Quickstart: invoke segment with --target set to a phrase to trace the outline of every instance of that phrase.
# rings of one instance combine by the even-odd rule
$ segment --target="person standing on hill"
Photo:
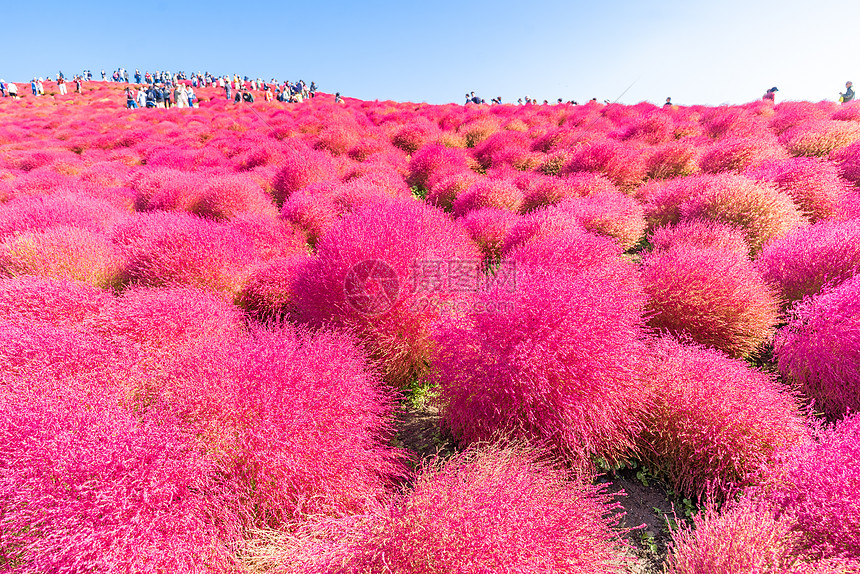
[[[777,86],[772,88],[768,90],[767,91],[762,98],[762,100],[768,101],[775,102],[775,94],[778,90]]]
[[[849,80],[846,84],[846,89],[845,93],[840,93],[840,102],[844,104],[854,100],[855,94],[853,87],[853,83]]]
[[[14,99],[18,99],[18,89],[16,84],[10,82],[7,86],[8,95]]]

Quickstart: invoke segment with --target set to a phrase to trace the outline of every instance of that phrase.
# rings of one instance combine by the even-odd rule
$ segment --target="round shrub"
[[[304,188],[313,183],[338,179],[335,163],[332,157],[327,153],[302,147],[303,148],[292,148],[284,155],[283,162],[273,181],[273,197],[278,205],[282,205],[284,201],[294,192]]]
[[[451,173],[446,172],[440,176],[434,177],[428,181],[429,189],[425,200],[430,204],[450,212],[453,208],[453,203],[463,192],[474,184],[482,180],[482,176],[470,170]]]
[[[246,174],[213,174],[203,185],[196,204],[189,210],[198,215],[218,220],[229,219],[241,214],[251,213],[269,215],[275,215],[277,211],[270,198],[264,191],[262,187]]]
[[[669,179],[691,175],[698,171],[699,149],[690,142],[672,142],[663,145],[656,149],[649,157],[647,161],[647,176],[653,179]]]
[[[141,419],[108,405],[82,401],[80,397],[48,398],[21,392],[11,394],[5,391],[0,398],[0,453],[4,461],[0,473],[0,504],[3,508],[4,531],[0,544],[5,561],[21,572],[52,572],[90,570],[106,572],[141,572],[154,570],[186,573],[223,572],[232,566],[228,551],[231,522],[223,505],[218,505],[218,488],[214,465],[206,459],[190,437],[181,433],[174,421],[148,417]]]
[[[860,125],[854,123],[835,120],[809,120],[788,129],[780,135],[780,140],[792,155],[797,156],[823,157],[838,149],[849,145],[860,139]]]
[[[743,361],[729,358],[718,350],[682,344],[665,337],[653,344],[651,374],[647,377],[654,402],[646,414],[639,452],[645,466],[660,476],[676,491],[688,497],[725,499],[736,491],[763,482],[767,468],[792,448],[809,442],[809,434],[796,397],[779,384],[773,376],[750,367]]]
[[[860,272],[860,221],[853,220],[842,222],[825,221],[794,230],[783,237],[768,244],[758,257],[757,264],[765,279],[780,290],[784,301],[791,302],[816,293],[826,284],[837,284]]]
[[[626,562],[618,535],[613,529],[619,522],[618,505],[602,489],[569,481],[564,472],[541,459],[540,454],[522,447],[485,447],[468,450],[439,465],[425,465],[410,491],[366,524],[347,547],[346,557],[334,555],[330,560],[332,565],[345,560],[349,570],[357,572],[385,570],[418,574],[445,573],[477,574],[487,572],[518,572],[566,574],[625,573]]]
[[[0,274],[9,276],[32,275],[83,282],[106,290],[120,283],[123,270],[123,260],[119,252],[109,239],[103,235],[72,227],[58,226],[43,231],[24,233],[8,237],[0,243]]]
[[[464,171],[468,168],[465,151],[457,148],[449,148],[439,144],[428,144],[417,150],[411,158],[409,164],[409,175],[406,182],[411,186],[426,188],[431,178]]]
[[[182,213],[153,212],[139,215],[115,227],[113,231],[114,242],[118,245],[126,261],[123,274],[126,282],[151,286],[183,285],[233,293],[241,287],[247,274],[249,265],[254,263],[258,255],[251,241],[240,233],[223,224]]]
[[[754,354],[771,336],[779,318],[779,300],[777,294],[765,281],[750,261],[739,255],[722,250],[699,248],[681,244],[667,250],[653,251],[642,258],[642,281],[648,297],[649,325],[656,329],[679,335],[684,333],[698,343],[719,349],[733,357],[745,357]]]
[[[46,323],[60,327],[71,327],[98,313],[103,307],[112,301],[113,297],[105,291],[85,283],[64,279],[57,279],[33,276],[0,279],[0,315],[5,321],[22,326],[32,323]]]
[[[558,206],[551,206],[531,212],[525,215],[510,228],[503,243],[501,253],[505,254],[536,239],[554,237],[572,231],[583,231],[582,225],[573,214]]]
[[[777,519],[768,505],[748,499],[728,504],[720,511],[710,504],[692,518],[692,524],[682,524],[672,532],[672,540],[665,570],[667,574],[793,574],[818,572],[822,574],[838,574],[839,570],[803,570],[790,567],[798,561],[790,555],[790,546],[795,537],[791,530],[791,522],[786,519]]]
[[[788,195],[769,185],[757,183],[742,176],[725,176],[710,185],[698,195],[691,198],[680,206],[681,218],[701,218],[729,224],[745,230],[747,239],[753,254],[757,253],[766,242],[781,237],[794,229],[808,223]]]
[[[839,175],[837,168],[833,163],[811,158],[794,158],[787,160],[768,163],[746,174],[760,181],[768,181],[773,183],[790,197],[810,221],[814,222],[833,217],[837,212],[840,200],[848,191],[846,183]]]
[[[86,323],[94,332],[114,342],[117,347],[134,346],[149,352],[162,350],[170,354],[183,347],[201,346],[207,339],[236,341],[243,331],[242,316],[238,309],[212,293],[191,288],[164,288],[130,287]]]
[[[735,227],[722,223],[706,220],[690,219],[682,221],[675,225],[658,227],[647,237],[654,250],[666,250],[678,245],[700,248],[713,249],[735,254],[745,259],[749,253],[749,247],[743,231]]]
[[[433,378],[438,382],[443,424],[463,443],[486,441],[501,433],[545,443],[579,472],[592,471],[592,456],[615,462],[629,453],[639,429],[639,417],[647,405],[636,373],[643,353],[640,341],[641,314],[644,301],[632,264],[618,257],[604,263],[561,272],[554,254],[541,263],[527,266],[509,262],[496,271],[495,279],[479,294],[470,312],[461,317],[453,316],[434,333],[438,348],[433,361]]]
[[[729,171],[736,172],[759,165],[766,161],[787,158],[789,154],[777,142],[766,137],[759,136],[747,138],[731,138],[718,141],[703,153],[700,163],[702,171],[709,173],[717,173]]]
[[[845,147],[835,150],[830,154],[829,159],[834,162],[843,178],[856,185],[860,184],[860,142],[856,142]]]
[[[832,418],[837,419],[846,413],[860,411],[860,277],[856,276],[834,287],[828,288],[798,304],[790,310],[788,324],[777,332],[774,347],[774,357],[782,375],[795,384],[807,395],[814,400],[814,409],[822,411]]]
[[[567,175],[578,172],[595,172],[603,174],[622,190],[630,190],[640,184],[645,177],[647,169],[645,162],[640,151],[631,145],[608,140],[585,143],[575,147],[570,158],[562,169],[562,174]]]
[[[296,255],[292,257],[273,260],[253,270],[248,279],[247,283],[236,296],[235,303],[249,315],[255,319],[263,322],[285,318],[295,314],[295,278],[301,273],[302,267],[310,262],[311,258],[305,255]]]
[[[196,345],[175,362],[160,392],[190,431],[201,440],[223,474],[237,484],[239,501],[246,513],[247,526],[277,528],[319,514],[337,516],[365,512],[389,499],[394,481],[402,476],[401,452],[390,445],[395,395],[382,382],[350,337],[341,333],[322,331],[313,334],[286,325],[266,327],[252,327],[247,337],[235,343],[222,340],[210,345]]]
[[[22,197],[0,204],[0,239],[16,233],[43,231],[56,226],[69,226],[93,232],[103,232],[115,223],[123,219],[126,214],[104,201],[79,195],[68,194],[46,197]]]
[[[342,213],[342,207],[337,204],[334,199],[334,191],[337,184],[330,183],[313,184],[302,190],[294,193],[285,201],[281,210],[281,217],[297,226],[307,234],[307,240],[310,245],[316,245],[325,230],[335,223]]]
[[[526,191],[526,195],[520,210],[527,212],[546,206],[557,204],[567,199],[577,198],[598,193],[617,192],[618,188],[603,175],[591,173],[575,173],[565,178],[547,176],[542,178]]]
[[[456,221],[465,228],[487,260],[496,260],[500,258],[504,240],[510,230],[519,220],[520,216],[510,211],[491,207],[487,207],[472,211]]]
[[[856,463],[860,454],[860,417],[855,414],[846,418],[824,433],[819,443],[796,451],[786,462],[782,470],[784,485],[770,495],[770,499],[781,513],[790,518],[799,537],[794,549],[796,553],[818,558],[835,558],[842,557],[860,561],[860,469]]]
[[[297,319],[316,327],[328,323],[354,331],[374,360],[379,362],[387,382],[404,386],[425,369],[431,352],[430,327],[447,306],[469,301],[477,284],[481,254],[466,232],[441,211],[415,200],[406,200],[363,207],[345,216],[326,233],[317,245],[317,258],[297,280]]]
[[[453,213],[458,217],[462,217],[470,211],[482,208],[491,207],[510,210],[515,212],[519,210],[524,198],[522,191],[515,186],[512,182],[506,179],[485,177],[472,184],[452,202]]]
[[[629,249],[638,243],[644,234],[646,223],[644,216],[644,209],[634,198],[620,192],[609,192],[595,193],[582,198],[566,200],[559,204],[559,208],[574,216],[584,229],[598,234],[610,236],[619,241],[624,249]]]

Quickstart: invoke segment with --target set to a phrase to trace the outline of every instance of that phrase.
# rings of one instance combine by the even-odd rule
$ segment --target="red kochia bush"
[[[427,187],[430,178],[463,171],[468,169],[465,150],[455,148],[448,148],[441,144],[430,144],[422,147],[411,157],[409,165],[409,174],[407,181],[410,186]]]
[[[791,520],[774,518],[772,509],[765,503],[744,498],[739,502],[729,502],[719,511],[711,504],[707,504],[704,509],[693,517],[692,524],[681,524],[672,533],[672,540],[665,572],[671,574],[847,574],[849,570],[812,569],[812,565],[801,563],[789,567],[798,561],[791,554],[791,545],[794,538]]]
[[[88,231],[101,232],[123,218],[125,214],[109,204],[93,198],[70,194],[45,197],[20,197],[0,205],[0,239],[16,232],[42,231],[51,227],[64,225],[84,229]]]
[[[273,182],[273,197],[279,206],[294,192],[304,188],[313,183],[337,179],[337,172],[334,160],[330,155],[324,152],[313,150],[304,147],[291,149],[285,154],[282,166],[277,173]]]
[[[578,172],[597,172],[603,174],[622,190],[628,190],[636,187],[645,177],[647,168],[641,153],[631,145],[609,140],[605,140],[585,144],[575,147],[570,158],[562,169],[562,174],[567,175]]]
[[[726,498],[736,490],[756,484],[763,480],[763,471],[782,453],[810,440],[797,400],[769,374],[751,368],[743,361],[729,358],[718,350],[680,344],[668,337],[653,343],[652,372],[648,378],[655,404],[647,412],[639,453],[646,466],[664,478],[672,488],[686,496]]]
[[[451,318],[434,334],[438,347],[433,363],[433,373],[439,384],[443,423],[458,438],[466,443],[491,439],[496,433],[507,432],[523,438],[544,441],[581,473],[591,471],[591,456],[616,460],[628,453],[639,430],[639,417],[646,404],[636,373],[641,356],[640,331],[643,297],[632,265],[619,257],[578,269],[573,266],[562,267],[564,259],[551,252],[543,261],[527,266],[512,262],[504,263],[486,289],[480,292],[470,314]],[[583,241],[584,251],[592,247]]]
[[[841,417],[848,411],[855,412],[860,411],[860,276],[856,276],[835,287],[828,288],[797,305],[789,312],[789,323],[777,333],[774,348],[774,357],[783,376],[795,383],[809,396],[814,399],[815,410],[821,410],[834,419]]]
[[[467,189],[472,185],[482,180],[482,176],[470,170],[450,173],[446,172],[442,174],[435,176],[428,181],[429,190],[426,197],[427,202],[446,211],[451,211],[454,201]]]
[[[855,414],[845,419],[824,434],[820,443],[805,449],[799,449],[786,463],[783,488],[773,493],[770,497],[780,512],[792,520],[799,539],[795,545],[795,552],[818,558],[830,558],[845,557],[860,562],[860,468],[857,463],[860,458],[860,416]]]
[[[668,179],[690,175],[698,171],[698,160],[699,152],[697,147],[692,142],[671,142],[656,149],[649,157],[647,163],[647,176],[656,179]]]
[[[696,219],[689,219],[672,226],[657,227],[649,236],[648,240],[655,250],[665,250],[677,245],[682,245],[701,248],[711,248],[736,254],[741,257],[746,258],[749,253],[749,246],[745,238],[745,233],[738,228],[722,223],[712,221]]]
[[[831,152],[829,159],[834,162],[837,166],[841,175],[847,180],[857,185],[860,184],[860,141]]]
[[[723,176],[720,181],[713,182],[700,194],[690,199],[679,207],[682,218],[702,218],[725,223],[744,229],[753,254],[758,252],[766,242],[785,235],[793,229],[804,225],[808,222],[802,215],[796,205],[787,194],[769,185],[757,183],[742,176]]]
[[[592,173],[575,173],[565,178],[561,178],[550,176],[545,176],[535,182],[533,186],[526,190],[526,196],[521,208],[523,212],[531,211],[540,207],[557,204],[564,200],[586,196],[592,194],[618,191],[617,187],[603,175]]]
[[[118,346],[133,345],[147,351],[164,351],[170,353],[182,348],[199,346],[209,340],[236,341],[243,331],[242,316],[238,309],[212,293],[190,288],[161,288],[133,287],[125,290],[123,294],[86,322],[94,331]]]
[[[113,297],[105,291],[87,284],[69,280],[30,276],[0,279],[0,315],[6,321],[21,326],[33,323],[46,323],[61,327],[71,327],[98,313],[103,307],[112,301]]]
[[[25,233],[9,237],[0,243],[0,274],[9,276],[32,275],[81,281],[100,288],[110,288],[120,283],[123,267],[123,260],[118,250],[106,236],[71,227],[59,226],[42,231]]]
[[[309,245],[315,245],[326,229],[335,223],[342,213],[343,209],[334,199],[334,194],[338,184],[334,183],[312,184],[304,189],[293,193],[284,203],[281,210],[281,217],[295,225],[306,233]]]
[[[765,279],[779,288],[786,303],[817,293],[827,283],[837,284],[860,272],[860,221],[853,220],[843,222],[820,222],[810,226],[798,229],[767,245],[758,258],[757,264]]]
[[[308,264],[312,259],[306,255],[296,255],[288,258],[275,259],[255,269],[249,277],[247,283],[237,295],[235,301],[238,306],[242,308],[252,317],[261,321],[265,321],[282,318],[294,315],[295,311],[295,279],[301,271],[303,266]]]
[[[511,227],[502,246],[502,254],[506,253],[536,239],[555,237],[571,231],[583,231],[582,225],[573,214],[558,206],[551,206],[536,210],[524,216]]]
[[[390,422],[394,407],[394,393],[387,389],[350,338],[340,333],[324,331],[313,334],[287,326],[274,326],[270,328],[253,327],[248,337],[236,344],[222,342],[209,347],[197,346],[177,363],[164,392],[195,435],[200,437],[225,475],[231,477],[239,487],[239,496],[253,526],[278,527],[314,514],[342,515],[367,511],[388,499],[393,479],[401,475],[400,451],[388,445],[392,432]]]
[[[373,358],[380,363],[387,381],[396,385],[406,384],[424,369],[431,350],[430,327],[446,305],[463,304],[470,299],[478,281],[478,265],[482,256],[465,231],[439,210],[413,199],[367,206],[345,216],[325,234],[317,245],[317,259],[297,280],[297,315],[300,320],[316,326],[328,323],[354,330]]]
[[[765,137],[760,136],[751,138],[735,138],[718,141],[702,155],[700,163],[701,169],[707,173],[716,173],[730,171],[738,172],[770,160],[788,158],[788,153],[776,141]]]
[[[127,282],[154,286],[167,285],[184,285],[234,293],[241,286],[248,271],[247,267],[256,261],[257,254],[251,241],[243,235],[221,224],[183,213],[153,212],[139,215],[116,227],[113,232],[114,241],[118,244],[126,260],[124,275]]]
[[[520,216],[510,211],[502,209],[488,207],[469,212],[467,215],[457,220],[457,223],[464,227],[488,260],[498,259],[501,255],[501,251],[504,240],[510,230],[519,220]]]
[[[854,123],[835,120],[808,120],[787,130],[780,135],[780,140],[791,153],[796,156],[804,156],[823,157],[838,149],[849,145],[860,139],[860,125]]]
[[[642,279],[648,298],[648,306],[651,316],[648,323],[654,328],[676,334],[685,333],[698,343],[715,347],[734,357],[751,356],[771,335],[779,317],[779,300],[773,289],[767,285],[757,270],[746,258],[730,252],[714,249],[699,248],[681,244],[664,251],[654,251],[643,257]]]
[[[412,490],[387,509],[375,516],[355,539],[342,572],[369,572],[384,571],[420,574],[447,573],[471,574],[527,572],[533,574],[606,574],[626,572],[619,535],[612,529],[619,524],[619,505],[600,488],[571,482],[562,470],[545,461],[540,454],[526,447],[509,447],[470,449],[437,466],[428,464],[422,469]],[[333,556],[332,567],[344,557]]]
[[[111,405],[80,401],[79,397],[46,398],[19,389],[17,393],[0,393],[0,454],[4,463],[0,469],[0,505],[3,509],[3,532],[0,543],[4,563],[16,572],[135,572],[164,571],[187,573],[231,571],[224,507],[218,505],[214,467],[171,420],[146,417],[142,420]]]
[[[202,216],[220,220],[232,218],[240,214],[253,213],[258,214],[275,215],[277,211],[270,198],[264,191],[261,186],[248,176],[243,174],[214,174],[208,178],[200,191],[199,199],[190,211]]]

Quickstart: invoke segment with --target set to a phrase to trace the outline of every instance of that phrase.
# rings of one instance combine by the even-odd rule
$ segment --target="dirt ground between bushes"
[[[635,476],[637,471],[626,469],[616,473],[604,475],[597,479],[597,483],[609,483],[608,491],[614,493],[626,493],[617,498],[626,513],[620,525],[622,529],[631,529],[624,537],[630,546],[630,551],[635,560],[631,568],[631,574],[658,574],[662,572],[666,554],[666,546],[670,538],[667,524],[664,515],[674,516],[673,501],[661,485],[649,481],[647,486]],[[453,440],[439,432],[439,410],[429,405],[416,406],[405,401],[399,407],[397,415],[395,444],[409,450],[415,461],[434,456],[446,457],[455,453],[457,449]]]

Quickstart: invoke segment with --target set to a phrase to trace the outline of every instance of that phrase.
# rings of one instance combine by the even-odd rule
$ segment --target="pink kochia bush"
[[[707,173],[717,173],[729,171],[739,172],[769,160],[788,158],[788,154],[774,139],[759,136],[751,138],[734,138],[718,141],[707,151],[703,155],[700,163],[702,170]]]
[[[484,446],[467,450],[442,463],[423,465],[412,489],[366,523],[343,552],[329,556],[326,572],[398,572],[416,574],[454,573],[463,574],[503,573],[564,574],[608,574],[626,572],[619,535],[612,530],[619,522],[619,505],[600,488],[571,481],[563,470],[546,461],[546,456],[525,446]]]
[[[234,344],[221,340],[189,349],[174,365],[174,370],[166,380],[160,392],[195,435],[201,439],[223,473],[234,481],[249,525],[274,528],[320,513],[335,516],[367,511],[387,500],[394,480],[402,474],[400,450],[389,446],[395,395],[369,367],[365,356],[348,335],[326,331],[312,333],[284,325],[273,324],[267,327],[252,327],[247,337]]]
[[[323,236],[317,246],[317,257],[313,263],[305,267],[296,282],[296,315],[299,320],[316,327],[330,323],[354,331],[374,360],[378,361],[387,381],[395,385],[405,385],[424,370],[432,349],[430,326],[448,306],[468,305],[477,286],[481,254],[466,232],[438,209],[411,199],[368,206],[345,216]]]
[[[741,257],[746,258],[749,253],[749,246],[742,231],[735,227],[718,222],[696,219],[689,219],[672,226],[657,227],[649,236],[648,240],[652,245],[654,250],[666,250],[677,245],[683,245],[702,248],[711,248],[736,254]]]
[[[32,323],[46,323],[61,327],[70,327],[81,323],[96,314],[114,299],[108,292],[88,284],[64,279],[55,279],[33,276],[0,279],[0,315],[5,321],[22,326]]]
[[[282,166],[276,174],[273,184],[273,197],[279,206],[294,192],[304,188],[313,183],[337,179],[336,167],[333,159],[328,153],[314,150],[303,147],[297,147],[285,153]]]
[[[221,499],[214,465],[170,417],[145,416],[142,420],[109,404],[81,400],[80,396],[45,397],[18,388],[14,393],[5,388],[0,395],[0,504],[3,515],[3,530],[0,539],[0,557],[10,572],[134,572],[167,571],[180,573],[223,572],[235,569],[227,550],[236,521]]]
[[[860,469],[857,464],[860,453],[860,416],[855,414],[843,420],[824,433],[819,444],[798,450],[786,461],[782,487],[769,496],[779,513],[785,516],[793,522],[793,530],[800,536],[795,545],[795,552],[817,558],[848,558],[860,562]]]
[[[765,281],[749,260],[737,254],[722,250],[679,244],[667,250],[655,250],[642,258],[642,281],[648,297],[649,324],[656,329],[674,334],[685,334],[701,344],[715,347],[734,357],[745,357],[755,353],[772,334],[779,317],[779,300],[775,292]]]
[[[433,374],[439,385],[443,424],[464,443],[488,440],[500,432],[545,442],[579,472],[591,471],[591,456],[615,460],[628,453],[639,430],[639,417],[646,404],[636,373],[644,349],[640,342],[641,314],[644,301],[633,266],[618,255],[607,257],[607,240],[586,233],[568,238],[569,248],[540,249],[540,257],[523,264],[514,257],[500,268],[486,289],[480,292],[471,314],[453,317],[434,333],[438,348],[433,363]],[[539,242],[523,247],[523,255],[536,246]]]
[[[479,180],[468,188],[453,201],[452,208],[455,216],[461,217],[473,210],[489,207],[518,211],[524,199],[523,193],[509,180],[486,177]]]
[[[491,207],[471,211],[465,216],[457,220],[458,224],[462,225],[467,231],[488,260],[498,259],[501,255],[501,251],[504,240],[511,228],[520,220],[520,216],[510,211]]]
[[[757,259],[757,265],[766,280],[779,288],[786,303],[817,293],[825,284],[837,284],[860,272],[860,220],[851,220],[843,222],[826,221],[795,230],[782,238],[768,244]]]
[[[814,407],[836,420],[848,411],[860,412],[860,275],[837,286],[826,288],[821,292],[803,301],[789,311],[789,323],[777,333],[774,348],[774,356],[782,375],[800,387],[802,391],[814,400]]]
[[[671,487],[686,496],[723,498],[732,494],[734,490],[757,484],[763,479],[764,471],[781,453],[809,441],[808,432],[796,397],[786,390],[770,375],[750,367],[743,361],[729,358],[718,350],[680,344],[669,337],[653,342],[652,372],[648,379],[655,406],[648,410],[641,438],[640,456],[647,466],[665,479]]]

